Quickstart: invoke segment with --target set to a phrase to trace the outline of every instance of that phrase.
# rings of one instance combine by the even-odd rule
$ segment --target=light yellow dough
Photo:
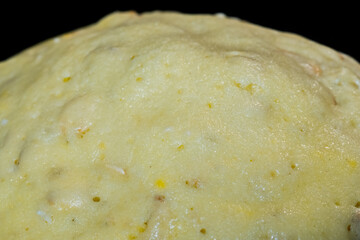
[[[143,240],[198,239],[228,240],[243,239],[360,239],[360,65],[352,58],[299,36],[267,29],[221,15],[190,15],[168,12],[152,12],[139,15],[132,12],[122,12],[109,15],[96,24],[49,40],[0,63],[0,239],[70,239]]]

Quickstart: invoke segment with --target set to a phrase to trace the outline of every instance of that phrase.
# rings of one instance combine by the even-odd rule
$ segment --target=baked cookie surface
[[[109,15],[96,24],[46,41],[0,63],[0,239],[313,239],[360,239],[360,65],[350,57],[296,35],[263,28],[240,20],[217,15],[189,15],[171,12],[152,12],[139,15],[132,12],[122,12]]]

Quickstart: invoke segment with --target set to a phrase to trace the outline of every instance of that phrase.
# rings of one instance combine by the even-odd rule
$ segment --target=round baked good
[[[109,15],[96,24],[49,40],[0,63],[0,239],[8,239],[274,239],[360,239],[360,66],[350,57],[296,35],[267,29],[221,15],[189,15],[171,12],[152,12],[139,15],[133,12],[122,12]]]

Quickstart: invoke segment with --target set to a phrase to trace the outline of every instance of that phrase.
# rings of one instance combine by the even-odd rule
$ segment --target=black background
[[[265,3],[257,1],[252,2],[238,1],[196,2],[170,1],[159,3],[153,1],[143,2],[124,2],[120,1],[112,2],[101,1],[81,3],[74,0],[73,2],[55,1],[48,1],[44,4],[37,4],[33,2],[26,4],[18,2],[11,2],[7,5],[3,4],[0,9],[0,61],[4,60],[21,51],[39,42],[58,35],[95,22],[111,12],[118,11],[134,10],[138,12],[157,10],[170,10],[188,13],[216,13],[221,12],[229,16],[234,16],[253,23],[283,31],[297,33],[322,44],[326,45],[360,60],[360,54],[358,42],[360,12],[354,3],[341,2],[321,4],[316,2],[292,1],[286,1],[286,3],[280,3],[269,1]]]

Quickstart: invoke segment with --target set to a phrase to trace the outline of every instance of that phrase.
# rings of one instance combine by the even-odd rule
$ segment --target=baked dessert
[[[109,15],[96,24],[49,40],[0,63],[0,239],[344,239],[360,239],[360,66],[351,57],[296,35],[268,29],[221,15],[190,15],[172,12],[152,12],[139,15],[133,12],[122,12]]]

